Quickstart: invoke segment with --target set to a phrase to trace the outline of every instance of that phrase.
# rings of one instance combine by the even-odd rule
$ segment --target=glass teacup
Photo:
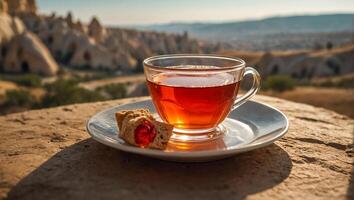
[[[230,112],[245,102],[257,92],[260,86],[260,77],[258,73],[255,69],[249,67],[245,67],[246,63],[241,59],[222,56],[210,55],[177,54],[175,55],[163,55],[148,58],[144,60],[144,70],[150,94],[153,102],[158,113],[162,120],[174,126],[174,134],[170,139],[184,142],[189,141],[193,142],[210,140],[215,138],[220,135],[225,131],[222,125],[220,125]],[[253,84],[251,89],[241,97],[237,97],[240,82],[244,76],[250,74],[253,76]]]

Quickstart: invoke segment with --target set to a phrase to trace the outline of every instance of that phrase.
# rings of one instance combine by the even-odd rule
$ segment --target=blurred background
[[[182,1],[160,0],[153,1],[133,0],[97,0],[0,0],[0,114],[78,103],[148,95],[141,60],[153,55],[179,53],[199,53],[216,54],[239,57],[245,59],[248,65],[258,69],[263,79],[261,94],[273,96],[327,108],[354,118],[354,1],[346,0],[299,0],[295,1],[285,0],[242,0],[238,1],[226,0],[213,1],[209,0]]]

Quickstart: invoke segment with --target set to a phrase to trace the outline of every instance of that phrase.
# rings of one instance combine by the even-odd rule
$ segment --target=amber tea
[[[162,120],[175,126],[170,140],[177,142],[202,142],[215,139],[227,132],[223,123],[229,113],[244,103],[256,93],[260,86],[260,77],[257,71],[250,67],[246,67],[246,63],[242,59],[215,55],[191,54],[174,54],[170,55],[161,55],[148,58],[143,61],[144,65],[144,71],[153,104]],[[250,74],[253,79],[253,83],[251,88],[242,96],[237,96],[240,83],[244,76],[249,76]]]
[[[210,74],[194,76],[193,74],[161,73],[152,78],[148,83],[149,90],[156,108],[161,118],[165,121],[175,126],[175,128],[192,130],[195,129],[209,129],[215,127],[225,119],[234,103],[239,87],[239,82],[234,82],[234,77],[226,73]]]

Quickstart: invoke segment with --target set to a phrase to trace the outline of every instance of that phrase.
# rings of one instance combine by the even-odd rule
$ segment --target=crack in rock
[[[23,125],[24,125],[27,123],[23,120],[19,119],[9,119],[6,121],[19,123]]]
[[[326,160],[321,159],[319,158],[313,157],[302,155],[300,155],[300,156],[305,163],[309,163],[318,165],[322,167],[338,173],[340,173],[344,175],[348,175],[351,174],[347,172],[347,171],[336,165],[325,162]]]
[[[72,112],[74,110],[72,109],[67,107],[63,107],[65,108],[62,108],[62,110],[68,112]]]
[[[318,122],[323,123],[334,125],[334,124],[328,121],[316,119],[312,118],[306,117],[295,116],[295,118],[302,120],[314,122]]]
[[[53,142],[64,142],[65,141],[65,137],[62,135],[58,135],[60,134],[52,133],[54,134],[50,136],[50,141]]]
[[[317,139],[311,138],[295,138],[293,139],[298,140],[304,142],[318,144],[325,145],[342,151],[346,151],[348,149],[352,148],[353,145],[346,145],[338,143],[332,142],[325,142]]]

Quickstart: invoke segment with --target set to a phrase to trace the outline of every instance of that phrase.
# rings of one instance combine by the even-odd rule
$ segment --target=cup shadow
[[[122,152],[103,145],[91,139],[87,139],[66,148],[56,154],[19,182],[8,194],[8,199],[203,199],[242,199],[250,195],[273,187],[285,180],[291,172],[292,164],[290,157],[282,148],[275,144],[223,160],[205,163],[179,163],[163,161]]]

